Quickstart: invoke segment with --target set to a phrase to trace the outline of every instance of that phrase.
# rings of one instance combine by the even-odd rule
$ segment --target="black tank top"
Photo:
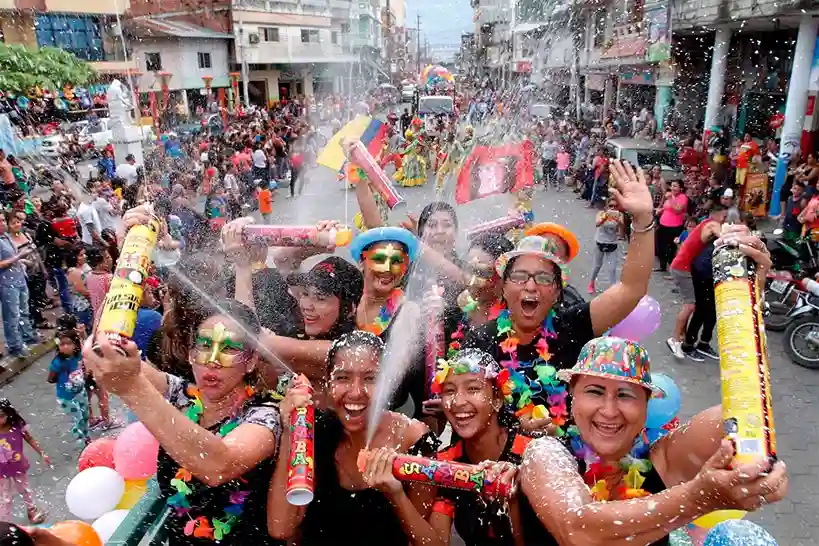
[[[455,507],[454,527],[467,546],[514,546],[515,542],[510,520],[506,508],[501,503],[485,500],[478,494],[465,491],[440,489],[438,499],[447,501]],[[533,546],[557,544],[539,521],[535,513],[524,496],[519,494],[518,501],[520,509],[522,532],[525,544]],[[501,462],[510,462],[517,465],[521,464],[523,453],[531,438],[511,429],[499,460]],[[439,453],[437,458],[470,464],[475,464],[466,454],[462,441],[459,440],[449,448]]]
[[[335,462],[335,452],[342,439],[343,427],[334,412],[317,412],[315,427],[315,498],[308,506],[305,516],[300,526],[300,546],[336,546],[343,543],[359,546],[408,545],[409,541],[390,503],[382,493],[372,489],[351,492],[341,486]],[[419,439],[408,451],[409,455],[433,456],[439,444],[434,434],[428,433]]]
[[[509,516],[500,503],[484,501],[480,496],[474,493],[452,490],[441,490],[438,498],[448,500],[455,505],[454,527],[467,546],[515,546]],[[520,493],[517,500],[520,512],[523,541],[526,546],[560,546],[557,541],[542,524],[526,496]],[[531,438],[511,429],[499,461],[521,465],[523,453]],[[643,489],[653,494],[662,492],[667,488],[654,467],[644,475]],[[441,452],[438,458],[471,464],[464,449],[462,441],[458,441],[451,447]],[[671,544],[667,536],[651,544],[654,546],[667,546]],[[585,472],[585,464],[582,459],[578,459],[580,476]]]

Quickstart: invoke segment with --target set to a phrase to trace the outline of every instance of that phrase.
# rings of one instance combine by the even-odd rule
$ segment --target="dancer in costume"
[[[395,181],[400,185],[406,187],[410,187],[423,185],[426,181],[427,173],[427,163],[423,156],[423,152],[419,135],[408,129],[406,136],[407,143],[402,153],[402,166],[394,175]]]

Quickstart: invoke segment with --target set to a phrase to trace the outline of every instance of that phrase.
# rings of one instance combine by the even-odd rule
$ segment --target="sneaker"
[[[666,342],[669,348],[674,356],[679,359],[684,359],[685,355],[682,350],[682,343],[674,338],[668,338]]]
[[[591,281],[588,286],[587,291],[590,294],[594,294],[595,292],[595,285],[594,281]]]
[[[703,362],[705,358],[698,351],[696,347],[684,344],[681,344],[681,350],[686,357],[691,360],[697,362]]]
[[[700,342],[696,347],[696,351],[700,354],[706,357],[716,360],[720,360],[720,356],[709,344]]]

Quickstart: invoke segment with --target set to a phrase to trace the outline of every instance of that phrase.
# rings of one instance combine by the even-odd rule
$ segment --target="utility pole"
[[[244,10],[240,8],[239,15],[240,58],[241,75],[243,84],[243,97],[245,105],[245,108],[249,108],[249,74],[248,65],[246,61],[245,48],[244,42],[245,38],[244,19]],[[240,0],[239,4],[242,8],[244,3]],[[238,102],[240,97],[235,97],[234,100]]]
[[[421,63],[420,58],[421,46],[420,39],[421,41],[420,28],[420,14],[417,14],[416,39],[416,73],[419,74],[421,73]]]

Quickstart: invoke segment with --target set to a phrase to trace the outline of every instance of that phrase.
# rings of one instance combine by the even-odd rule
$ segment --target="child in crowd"
[[[73,421],[71,431],[83,448],[90,443],[88,400],[85,387],[84,372],[81,361],[81,337],[76,328],[76,320],[71,314],[61,317],[62,322],[56,336],[58,352],[53,359],[49,368],[48,382],[55,384],[57,401],[61,409],[71,417]],[[69,327],[66,317],[74,320],[74,328]]]
[[[616,274],[618,258],[618,245],[620,238],[624,237],[624,216],[618,209],[615,201],[609,200],[605,209],[596,215],[596,227],[594,255],[594,265],[588,289],[588,294],[594,294],[596,290],[595,284],[597,277],[604,265],[606,266],[610,288],[616,283]]]
[[[682,245],[688,237],[691,232],[697,227],[698,221],[696,217],[688,217],[686,221],[684,229],[680,236],[674,239],[674,242],[678,247]]]
[[[42,448],[32,435],[25,421],[7,399],[3,398],[0,402],[0,521],[6,521],[11,520],[14,500],[13,488],[22,496],[27,508],[27,515],[30,522],[40,525],[45,519],[45,515],[35,504],[29,484],[27,473],[30,466],[24,452],[24,442],[28,443],[39,455],[46,464],[51,465],[51,461]]]
[[[261,181],[258,185],[257,195],[259,212],[261,213],[263,223],[269,224],[272,217],[272,192],[269,187],[269,183],[266,181]]]
[[[562,190],[564,188],[568,171],[571,161],[571,156],[565,146],[560,146],[559,150],[556,156],[556,162],[557,170],[556,181],[558,190]]]

